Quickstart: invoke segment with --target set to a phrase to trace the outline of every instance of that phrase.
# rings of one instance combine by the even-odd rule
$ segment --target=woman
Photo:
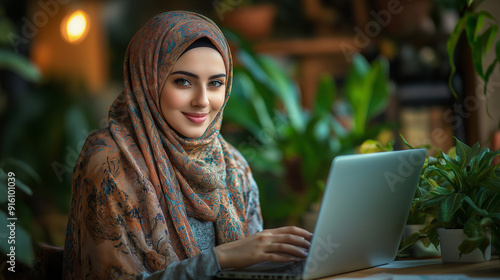
[[[258,191],[247,163],[238,151],[224,140],[219,132],[222,119],[222,112],[230,93],[232,78],[232,61],[227,42],[218,27],[206,17],[190,12],[177,11],[160,14],[149,21],[134,37],[128,47],[124,65],[125,90],[118,96],[109,111],[109,127],[90,134],[75,165],[73,177],[72,198],[65,246],[64,273],[66,279],[96,278],[101,279],[200,279],[213,277],[220,269],[231,267],[243,267],[267,260],[285,262],[302,260],[306,256],[312,234],[300,228],[292,227],[263,230],[258,199]]]

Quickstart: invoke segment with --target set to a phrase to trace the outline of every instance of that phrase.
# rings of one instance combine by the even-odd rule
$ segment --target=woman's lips
[[[203,113],[183,113],[189,121],[190,121],[196,124],[200,124],[204,122],[207,118],[207,115],[209,114]]]

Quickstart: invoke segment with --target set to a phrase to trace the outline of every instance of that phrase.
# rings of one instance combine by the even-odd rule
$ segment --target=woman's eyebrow
[[[221,77],[226,77],[226,74],[217,74],[215,75],[209,76],[209,79],[213,79]]]
[[[170,74],[173,74],[171,75],[176,74],[182,74],[193,77],[197,79],[199,79],[199,76],[193,73],[185,71],[176,71]]]
[[[197,79],[199,79],[199,76],[193,73],[186,71],[174,71],[176,72],[172,72],[171,75],[176,74],[181,74],[193,77]],[[213,79],[221,77],[226,77],[226,74],[224,73],[220,73],[222,74],[218,74],[210,76],[209,75],[209,79]]]

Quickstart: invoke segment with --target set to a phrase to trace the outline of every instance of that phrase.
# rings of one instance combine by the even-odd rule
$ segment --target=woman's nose
[[[196,91],[191,103],[192,103],[193,106],[200,107],[206,107],[209,105],[208,94],[206,87],[199,87]]]

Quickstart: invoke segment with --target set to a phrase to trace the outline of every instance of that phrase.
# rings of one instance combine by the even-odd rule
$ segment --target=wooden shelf
[[[302,97],[302,105],[307,108],[311,108],[319,81],[321,76],[327,74],[334,76],[343,76],[351,60],[344,55],[344,51],[349,50],[349,56],[353,52],[352,47],[355,46],[353,37],[345,36],[338,37],[328,37],[302,38],[283,40],[274,40],[259,42],[254,44],[254,50],[258,53],[290,57],[298,60],[299,66],[299,71],[296,78],[301,89]]]
[[[351,46],[355,46],[353,37],[344,36],[346,37],[335,37],[315,38],[297,39],[265,41],[255,44],[255,51],[259,53],[277,54],[297,56],[325,55],[342,53],[342,46],[348,47]]]

